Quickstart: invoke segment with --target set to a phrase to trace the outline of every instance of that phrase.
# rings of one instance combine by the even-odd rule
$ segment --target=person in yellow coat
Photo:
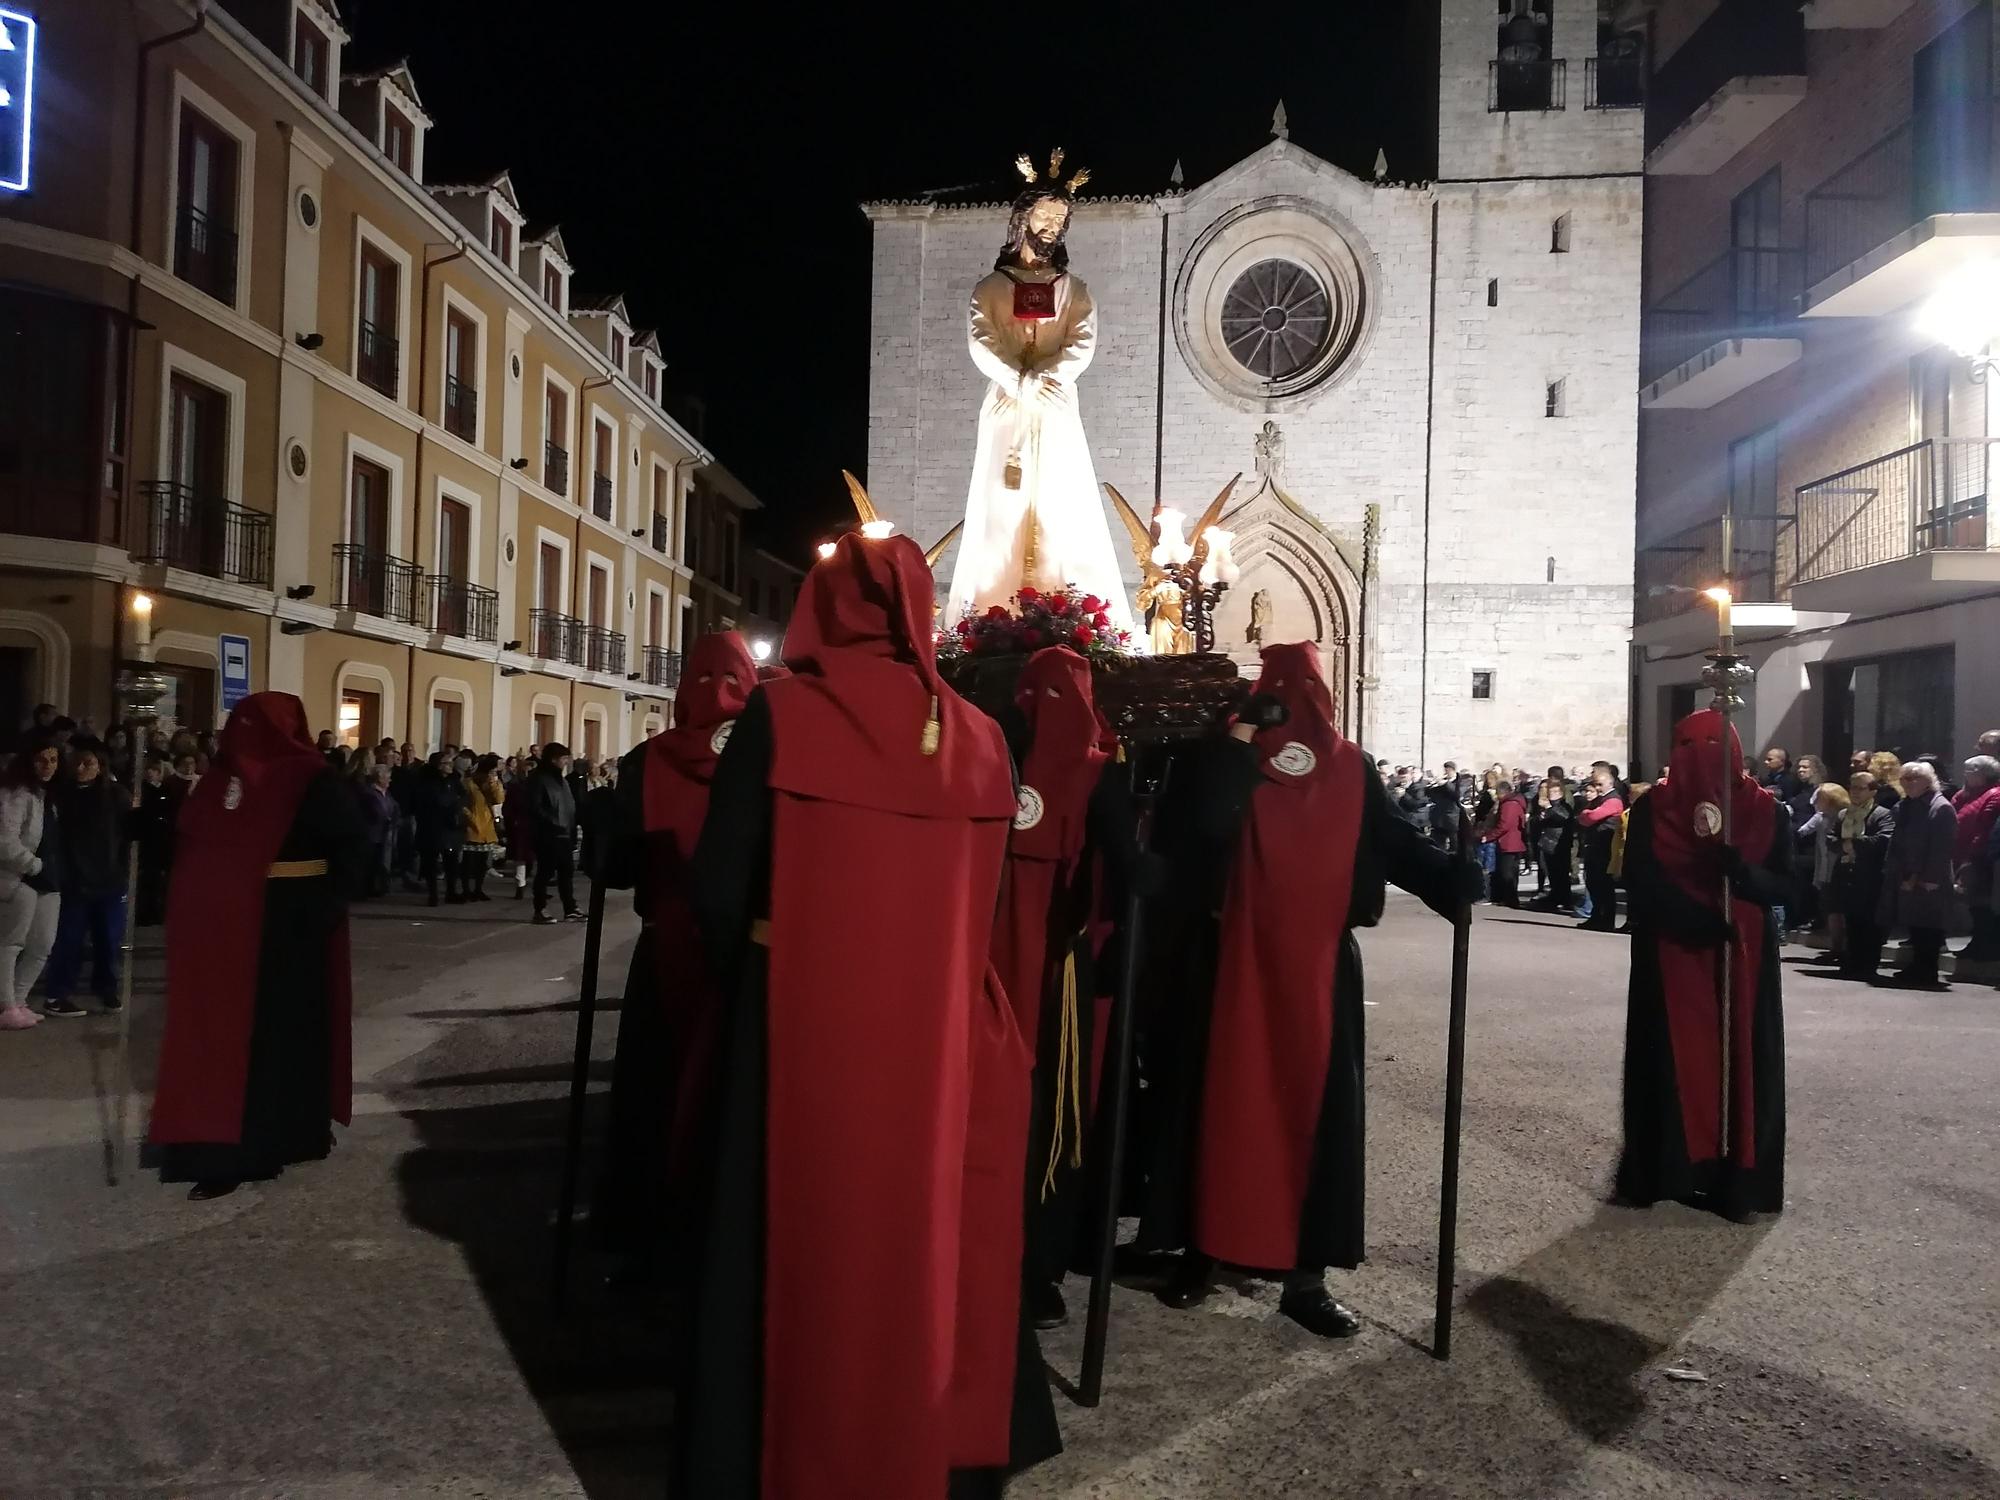
[[[496,818],[505,794],[498,777],[498,757],[489,753],[476,761],[463,753],[458,760],[462,800],[462,830],[461,871],[464,901],[485,901],[491,899],[484,889],[484,880],[490,861],[502,851]]]

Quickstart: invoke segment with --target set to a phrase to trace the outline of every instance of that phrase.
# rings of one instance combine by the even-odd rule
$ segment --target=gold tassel
[[[934,693],[930,699],[929,716],[923,730],[920,745],[922,754],[926,756],[935,756],[939,748],[941,739],[941,723],[939,717],[939,699]]]
[[[1073,1126],[1070,1147],[1070,1164],[1073,1169],[1082,1167],[1081,1143],[1083,1134],[1080,1023],[1074,941],[1065,957],[1059,1027],[1059,1054],[1056,1066],[1056,1092],[1051,1149],[1040,1194],[1044,1201],[1053,1190],[1063,1152],[1064,1136],[1064,1103],[1067,1096]]]
[[[1003,467],[1003,486],[1010,491],[1017,491],[1022,487],[1023,467],[1020,453],[1016,450],[1008,454]]]

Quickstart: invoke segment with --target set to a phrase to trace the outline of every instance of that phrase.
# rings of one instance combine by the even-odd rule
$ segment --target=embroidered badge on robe
[[[712,733],[709,745],[712,754],[720,755],[724,751],[733,731],[735,720],[731,719],[720,723]]]
[[[1285,774],[1297,777],[1305,776],[1316,768],[1317,762],[1315,753],[1303,742],[1293,741],[1285,744],[1272,758],[1271,763],[1274,768]]]
[[[1044,816],[1044,801],[1040,793],[1031,786],[1023,785],[1019,789],[1017,796],[1017,809],[1012,825],[1015,830],[1026,831],[1037,826]]]
[[[235,811],[242,802],[244,787],[240,778],[232,775],[225,789],[223,804],[226,811]]]

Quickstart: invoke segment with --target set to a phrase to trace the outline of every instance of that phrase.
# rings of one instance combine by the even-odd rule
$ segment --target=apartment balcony
[[[415,628],[423,622],[423,570],[416,564],[364,546],[345,543],[334,546],[335,609],[355,615],[365,615]]]
[[[658,646],[643,647],[641,671],[644,684],[666,690],[678,689],[682,669],[682,653]]]
[[[489,644],[498,640],[498,594],[492,588],[433,574],[427,581],[430,592],[429,626],[434,634]]]
[[[367,320],[360,320],[358,327],[357,379],[384,395],[394,398],[398,395],[399,341],[385,329]]]
[[[531,608],[529,643],[531,654],[540,660],[576,666],[582,665],[584,658],[584,627],[581,620],[553,610]]]
[[[613,509],[613,489],[611,476],[600,473],[592,475],[592,512],[598,519],[608,522],[612,519]]]
[[[233,305],[236,296],[238,245],[237,234],[192,205],[184,205],[178,211],[175,222],[174,275],[221,302]]]
[[[1810,190],[1805,199],[1805,292],[1801,312],[1807,317],[1870,317],[1896,313],[1925,298],[1959,267],[2000,256],[2000,199],[1976,141],[1956,150],[1946,141],[1930,152],[1942,165],[1924,171],[1918,168],[1916,132],[1908,121]],[[1984,111],[1975,111],[1978,131],[1986,129]]]
[[[671,551],[671,522],[669,517],[657,513],[652,516],[651,533],[651,543],[654,550],[664,555]]]
[[[1796,617],[1778,570],[1778,538],[1789,517],[1717,518],[1705,521],[1637,549],[1634,612],[1634,643],[1650,647],[1693,649],[1716,639],[1714,608],[1702,595],[1710,588],[1729,587],[1734,598],[1732,622],[1739,639],[1754,640],[1785,634],[1794,627]]]
[[[1809,30],[1856,29],[1877,29],[1887,26],[1907,11],[1915,0],[1804,0],[1802,8],[1803,26]]]
[[[621,633],[600,626],[588,626],[582,631],[583,665],[589,671],[622,676],[626,672],[627,638]]]
[[[1795,248],[1733,247],[1658,300],[1642,317],[1640,406],[1646,409],[1704,409],[1718,404],[1800,360],[1804,344],[1791,333],[1801,288],[1802,256]]]
[[[1745,0],[1725,0],[1651,77],[1647,100],[1646,171],[1661,175],[1704,175],[1715,172],[1804,98],[1807,84],[1803,25],[1797,10]]]
[[[1928,439],[1801,486],[1797,492],[1797,561],[1793,598],[1801,609],[1870,613],[1914,605],[1947,603],[2000,587],[2000,536],[1989,524],[1989,484],[1999,439]]]
[[[1542,59],[1525,61],[1492,60],[1489,64],[1489,112],[1540,112],[1561,111],[1566,108],[1566,59]]]
[[[136,486],[142,519],[140,545],[131,555],[140,564],[183,570],[213,579],[269,590],[272,578],[272,516],[202,494],[188,486],[168,481],[148,481]]]
[[[477,443],[478,392],[476,388],[447,374],[444,394],[443,425],[448,432],[468,443]]]
[[[567,494],[569,471],[567,450],[549,441],[544,446],[543,484],[545,488],[558,494]]]
[[[1646,68],[1644,54],[1636,53],[1628,56],[1602,56],[1586,59],[1586,87],[1585,108],[1592,110],[1630,109],[1643,108],[1646,94]]]

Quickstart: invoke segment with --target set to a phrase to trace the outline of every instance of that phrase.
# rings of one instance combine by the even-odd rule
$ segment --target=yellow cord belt
[[[1083,1132],[1080,1022],[1074,941],[1065,958],[1059,1026],[1059,1053],[1056,1065],[1056,1094],[1051,1148],[1040,1195],[1044,1201],[1053,1189],[1063,1150],[1065,1123],[1065,1097],[1072,1117],[1073,1131],[1070,1143],[1070,1164],[1074,1169],[1082,1166],[1081,1145]]]

